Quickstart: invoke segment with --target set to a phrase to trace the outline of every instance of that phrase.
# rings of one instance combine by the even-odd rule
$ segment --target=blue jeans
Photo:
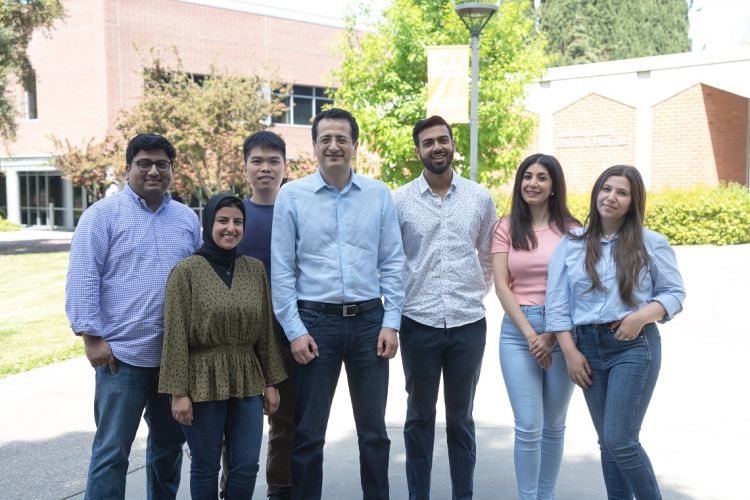
[[[500,341],[500,362],[503,376],[514,415],[515,429],[514,464],[520,500],[554,499],[556,485],[563,457],[565,425],[567,410],[574,387],[568,376],[564,357],[558,344],[553,349],[551,367],[545,370],[540,367],[530,352],[527,339],[506,314],[502,321]],[[539,334],[544,333],[544,306],[521,306],[522,311],[532,327]]]
[[[85,499],[124,499],[129,454],[142,416],[149,427],[146,461],[147,494],[149,499],[175,499],[179,485],[184,438],[178,423],[172,418],[171,405],[169,397],[157,393],[159,368],[145,368],[133,366],[116,359],[117,373],[112,374],[108,366],[97,366],[94,409],[97,428],[92,447],[92,453],[88,474]]]
[[[476,459],[475,428],[472,414],[475,391],[480,372],[486,339],[486,322],[484,318],[476,322],[453,328],[436,328],[421,324],[403,315],[400,334],[406,389],[408,394],[407,413],[404,428],[407,481],[410,499],[429,499],[435,427],[436,409],[441,373],[443,377],[448,453],[452,486],[453,499],[471,499],[473,494],[473,478]]]
[[[225,490],[227,499],[252,499],[256,478],[259,467],[259,458],[263,429],[263,407],[264,401],[262,395],[245,398],[231,398],[227,400],[201,402],[193,403],[193,421],[191,426],[182,425],[192,456],[190,482],[191,495],[193,499],[216,499],[218,495],[218,479],[222,449],[222,441],[226,439],[227,475]]]
[[[382,306],[353,317],[344,317],[303,309],[299,310],[301,320],[318,346],[319,356],[306,365],[296,364],[294,377],[296,382],[296,430],[294,436],[292,455],[292,499],[321,499],[323,451],[329,415],[342,363],[345,365],[350,395],[357,432],[360,456],[361,487],[364,499],[385,499],[389,497],[388,466],[390,445],[384,420],[388,386],[388,360],[377,356],[377,342],[383,318]]]
[[[654,323],[645,326],[636,339],[629,341],[618,341],[611,330],[604,325],[589,325],[577,327],[577,347],[587,359],[592,369],[592,387],[583,392],[598,436],[605,485],[610,499],[632,499],[634,494],[637,499],[662,499],[651,463],[639,440],[640,429],[657,380],[661,362],[661,348],[660,335]]]

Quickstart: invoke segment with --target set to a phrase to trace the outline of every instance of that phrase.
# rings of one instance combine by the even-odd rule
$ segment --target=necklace
[[[603,234],[603,238],[607,240],[608,241],[610,241],[615,238],[618,234],[617,232],[613,232],[615,233],[607,234]]]
[[[227,274],[225,275],[230,276],[235,263],[235,260],[233,260],[228,268],[226,268],[217,262],[215,263]]]

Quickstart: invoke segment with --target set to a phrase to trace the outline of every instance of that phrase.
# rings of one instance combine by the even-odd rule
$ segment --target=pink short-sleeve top
[[[530,250],[517,250],[512,247],[509,228],[509,219],[506,217],[499,221],[494,228],[492,239],[492,253],[508,253],[508,267],[510,274],[510,288],[516,300],[519,305],[543,305],[545,300],[548,264],[552,253],[562,237],[557,228],[552,226],[535,231],[538,243],[538,247]]]

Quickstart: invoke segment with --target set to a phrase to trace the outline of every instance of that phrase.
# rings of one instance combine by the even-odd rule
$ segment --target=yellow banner
[[[427,116],[440,115],[449,123],[469,123],[468,105],[469,101],[469,58],[470,50],[469,46],[427,46],[428,77]]]

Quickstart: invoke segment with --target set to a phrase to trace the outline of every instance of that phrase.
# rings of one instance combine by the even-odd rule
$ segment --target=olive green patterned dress
[[[268,279],[261,261],[243,256],[236,258],[231,288],[227,287],[203,256],[193,255],[178,263],[172,271],[168,280],[165,294],[164,341],[159,386],[159,393],[189,396],[193,402],[215,401],[255,396],[263,393],[265,387],[276,384],[287,378],[284,358],[273,329],[273,317]]]

